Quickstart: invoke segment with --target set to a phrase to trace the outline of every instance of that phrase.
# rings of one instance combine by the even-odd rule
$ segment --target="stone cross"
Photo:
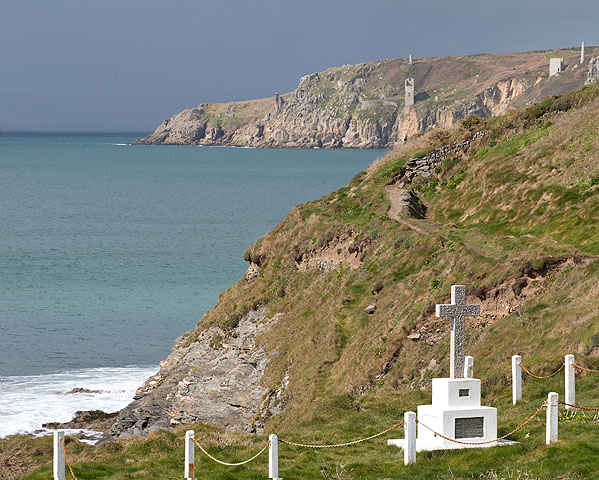
[[[480,304],[466,304],[465,285],[452,285],[451,290],[451,304],[436,304],[436,317],[451,317],[451,333],[450,356],[450,378],[463,378],[464,374],[464,359],[465,351],[464,347],[465,341],[465,316],[480,316]]]

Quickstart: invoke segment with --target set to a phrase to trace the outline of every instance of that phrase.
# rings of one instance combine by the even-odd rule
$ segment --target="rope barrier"
[[[380,436],[406,423],[402,421],[383,431],[365,438],[344,443],[336,444],[322,445],[306,444],[302,444],[279,439],[279,442],[287,445],[306,448],[332,448],[349,446],[357,444]]]
[[[466,442],[450,438],[443,435],[435,431],[421,422],[417,420],[417,424],[418,423],[436,435],[447,440],[458,444],[467,445],[481,445],[493,443],[506,438],[520,430],[539,414],[547,405],[546,401],[535,413],[519,426],[517,428],[506,434],[493,440],[486,441],[480,442]]]
[[[225,462],[217,459],[211,455],[199,444],[195,438],[191,438],[194,442],[203,453],[212,460],[220,464],[227,466],[238,466],[246,464],[252,461],[262,454],[270,445],[270,441],[268,441],[264,447],[255,455],[251,458],[242,462],[232,463]]]
[[[575,363],[572,364],[572,365],[577,368],[584,371],[594,373],[599,373],[599,370],[595,370],[586,368],[579,365]]]
[[[536,375],[531,372],[521,363],[520,364],[521,368],[529,375],[535,378],[540,379],[546,379],[554,376],[561,371],[565,367],[565,363],[562,363],[561,367],[558,370],[551,374],[544,376],[540,376]]]
[[[73,472],[69,458],[67,453],[66,450],[65,444],[63,439],[61,437],[60,442],[61,444],[64,452],[66,461],[71,475],[73,478],[73,479],[77,480]]]
[[[597,408],[585,407],[567,403],[563,402],[560,401],[559,404],[573,408],[578,409],[592,411],[599,411],[599,408]]]

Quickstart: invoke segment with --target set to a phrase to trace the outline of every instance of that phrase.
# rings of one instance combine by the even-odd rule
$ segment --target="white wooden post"
[[[57,431],[53,433],[53,480],[66,480],[65,469],[65,453],[61,441],[64,441],[64,431]]]
[[[405,427],[404,428],[405,433],[404,436],[404,464],[407,465],[416,463],[416,413],[409,411],[404,414]]]
[[[185,469],[184,478],[187,480],[191,480],[195,479],[195,445],[193,440],[194,438],[194,430],[187,430],[185,436]]]
[[[269,449],[269,478],[275,480],[283,480],[279,478],[278,465],[278,438],[276,434],[271,434],[269,437],[270,442]]]
[[[464,370],[464,378],[474,378],[473,375],[474,358],[471,356],[467,356],[465,357]]]
[[[555,392],[550,392],[548,395],[547,404],[546,411],[547,409],[546,422],[546,444],[550,444],[558,440],[558,394]]]
[[[564,402],[571,405],[575,405],[575,366],[574,368],[575,359],[574,355],[570,354],[565,355],[565,398]],[[575,408],[566,405],[566,409],[571,410]]]
[[[521,355],[512,355],[512,375],[513,383],[512,387],[513,399],[513,403],[515,406],[517,402],[522,399],[522,378]]]

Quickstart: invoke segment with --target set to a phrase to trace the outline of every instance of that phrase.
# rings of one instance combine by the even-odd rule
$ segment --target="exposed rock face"
[[[586,85],[588,85],[595,82],[599,80],[599,57],[594,57],[590,62],[587,76],[587,80],[585,84]]]
[[[251,311],[240,322],[231,336],[225,338],[224,333],[220,328],[214,326],[202,332],[197,340],[188,345],[184,336],[178,339],[170,356],[162,362],[160,370],[146,381],[137,392],[133,402],[121,412],[105,439],[143,434],[181,424],[196,422],[207,422],[236,430],[250,432],[256,430],[255,421],[267,392],[262,382],[268,359],[266,352],[255,342],[257,336],[279,319],[282,314],[278,314],[271,318],[266,318],[266,308]]]
[[[477,96],[477,104],[482,113],[475,112],[481,116],[501,115],[506,112],[510,105],[511,100],[521,95],[527,87],[525,83],[515,78],[510,78],[499,82],[492,87],[487,89],[482,93]]]
[[[404,58],[334,68],[302,77],[295,91],[265,99],[224,104],[201,104],[196,108],[185,110],[164,121],[153,133],[133,143],[144,144],[223,145],[256,147],[357,148],[389,148],[403,142],[412,135],[436,126],[448,127],[468,115],[487,117],[503,114],[520,98],[526,103],[539,100],[545,96],[568,91],[579,87],[587,80],[582,69],[569,68],[567,61],[564,72],[547,79],[547,60],[543,51],[509,55],[482,55],[420,59],[410,65]],[[404,80],[409,77],[415,78],[415,106],[404,108]]]
[[[351,232],[348,232],[332,238],[327,244],[301,254],[298,254],[296,258],[296,266],[300,272],[305,272],[315,269],[324,272],[333,270],[342,264],[348,265],[350,269],[358,268],[362,263],[360,256],[361,251],[355,242],[355,233]]]

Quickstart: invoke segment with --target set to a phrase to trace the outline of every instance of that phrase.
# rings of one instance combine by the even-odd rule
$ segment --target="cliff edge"
[[[229,103],[201,104],[196,108],[187,109],[166,120],[151,134],[133,144],[204,145],[221,145],[251,147],[354,148],[392,148],[403,143],[412,136],[436,126],[449,127],[461,119],[473,114],[485,118],[502,114],[510,109],[530,104],[549,96],[574,90],[583,85],[587,79],[590,58],[599,54],[599,47],[587,47],[586,62],[580,66],[579,49],[565,49],[496,55],[487,54],[451,57],[417,58],[411,63],[406,59],[394,59],[337,67],[302,77],[294,92],[263,99]],[[563,71],[550,78],[548,69],[549,57],[564,57]],[[414,105],[405,107],[405,85],[406,78],[413,78],[415,86]]]

